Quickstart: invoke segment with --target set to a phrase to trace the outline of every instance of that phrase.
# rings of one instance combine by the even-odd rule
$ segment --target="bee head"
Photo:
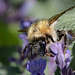
[[[35,47],[37,51],[37,52],[40,56],[44,56],[46,53],[46,43],[44,39],[42,38],[38,39],[35,41]]]

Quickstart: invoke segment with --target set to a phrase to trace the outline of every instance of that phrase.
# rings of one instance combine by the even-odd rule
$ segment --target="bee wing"
[[[74,7],[75,9],[75,6],[72,7],[64,11],[63,12],[52,17],[48,20],[49,24],[50,25],[51,25],[61,16],[68,11],[73,9]]]
[[[28,32],[28,28],[25,28],[21,30],[18,30],[18,32],[26,32],[27,33]]]

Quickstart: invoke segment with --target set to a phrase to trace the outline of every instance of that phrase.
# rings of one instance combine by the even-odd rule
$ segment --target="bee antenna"
[[[18,30],[18,32],[27,32],[28,30],[28,28],[25,28],[21,30]]]

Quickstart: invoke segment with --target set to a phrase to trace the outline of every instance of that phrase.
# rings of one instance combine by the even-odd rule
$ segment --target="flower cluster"
[[[70,50],[66,50],[65,55],[64,52],[64,44],[62,43],[55,43],[51,45],[50,48],[52,51],[52,52],[56,54],[53,58],[56,58],[54,60],[55,62],[51,64],[55,64],[56,61],[57,66],[53,68],[56,68],[58,66],[62,72],[63,69],[63,72],[65,68],[69,68],[68,67],[71,61],[71,51]],[[64,75],[63,73],[61,74]],[[51,58],[50,57],[50,59],[51,59]],[[51,63],[51,62],[50,61],[50,63]],[[66,69],[66,71],[67,71],[67,70]]]
[[[40,60],[32,60],[27,62],[27,70],[33,74],[30,75],[46,75],[43,73],[46,67],[46,60],[45,60],[41,58],[38,59]]]
[[[29,48],[28,48],[25,53],[24,56],[21,57],[21,55],[19,59],[13,58],[15,57],[10,57],[9,60],[10,61],[20,65],[20,66],[24,66],[22,67],[26,68],[26,62],[25,64],[21,64],[23,63],[25,59],[31,59],[30,51]],[[38,20],[30,19],[32,18],[28,19],[22,19],[20,22],[20,28],[22,29],[32,26],[30,25]],[[24,49],[29,42],[27,38],[26,40],[27,34],[25,33],[21,34],[20,33],[19,38],[23,41],[22,48],[19,47],[18,50],[18,52],[20,56],[23,49]],[[34,58],[35,58],[37,54],[35,53],[31,56]]]
[[[70,50],[66,50],[66,51],[65,55],[64,52],[63,43],[55,43],[50,46],[50,47],[54,54],[55,53],[56,54],[55,58],[56,56],[56,60],[55,60],[57,64],[60,69],[63,69],[66,64],[66,67],[68,67],[70,63],[71,59],[71,51]]]

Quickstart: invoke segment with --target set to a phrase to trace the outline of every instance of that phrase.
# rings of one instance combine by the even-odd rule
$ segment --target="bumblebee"
[[[67,40],[68,42],[67,37],[67,30],[61,30],[63,31],[55,30],[54,27],[56,25],[57,21],[58,18],[62,15],[69,10],[73,9],[75,6],[74,6],[70,8],[59,14],[58,14],[51,18],[47,20],[41,20],[37,22],[32,24],[29,28],[26,28],[18,31],[22,32],[26,32],[28,34],[27,38],[29,41],[29,43],[25,48],[22,53],[22,57],[23,56],[25,52],[28,47],[31,47],[31,52],[32,50],[36,50],[36,51],[40,56],[44,56],[45,54],[49,56],[53,56],[51,54],[47,52],[49,48],[50,44],[52,44],[52,43],[60,41],[62,38],[63,37],[64,38],[65,50],[67,46]],[[32,52],[31,53],[32,55]]]

